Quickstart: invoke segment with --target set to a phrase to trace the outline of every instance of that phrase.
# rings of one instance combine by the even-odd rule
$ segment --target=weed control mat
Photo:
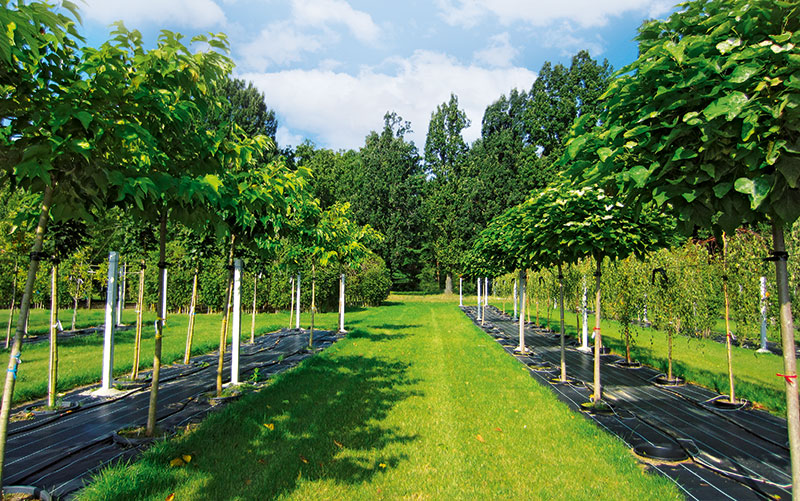
[[[604,398],[612,407],[610,415],[586,414],[598,426],[617,436],[632,449],[638,446],[668,446],[687,455],[689,459],[682,461],[644,460],[647,467],[672,479],[683,491],[687,499],[706,500],[733,499],[791,499],[791,480],[786,421],[762,411],[745,409],[725,410],[714,406],[713,400],[720,397],[719,393],[691,384],[676,386],[660,386],[654,383],[660,372],[645,366],[634,369],[615,366],[624,359],[613,355],[604,355],[601,361],[601,376]],[[505,349],[528,367],[532,376],[552,389],[558,398],[577,411],[581,410],[580,403],[589,402],[593,383],[593,353],[584,353],[571,346],[566,349],[567,376],[576,380],[572,385],[551,382],[560,376],[560,337],[528,325],[525,331],[526,346],[534,352],[523,357],[513,354],[519,343],[519,324],[495,308],[487,307],[484,325],[475,320],[475,307],[461,308],[481,328],[496,339]]]
[[[27,420],[10,423],[7,443],[4,474],[5,485],[34,485],[45,489],[60,498],[67,497],[83,486],[91,474],[113,462],[134,457],[147,446],[127,447],[115,443],[112,437],[118,429],[146,424],[150,393],[149,382],[110,398],[92,396],[88,391],[99,386],[72,391],[64,397],[63,402],[74,402],[80,405],[52,415],[40,415]],[[217,354],[194,357],[190,365],[162,366],[158,396],[157,420],[159,428],[174,432],[190,423],[200,421],[213,407],[202,395],[214,389],[216,385]],[[240,348],[240,380],[245,381],[257,368],[260,380],[292,367],[308,356],[308,332],[292,329],[257,337],[254,344],[242,344]],[[315,330],[315,348],[325,348],[338,339],[336,334]],[[230,380],[230,351],[224,357],[223,380]],[[25,414],[25,408],[12,409],[12,414]]]

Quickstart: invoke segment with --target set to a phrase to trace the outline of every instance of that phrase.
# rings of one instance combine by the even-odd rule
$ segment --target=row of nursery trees
[[[0,47],[2,74],[0,153],[4,161],[0,179],[4,188],[31,198],[36,211],[29,212],[33,239],[11,348],[0,413],[0,479],[13,393],[20,365],[22,343],[40,263],[52,259],[52,277],[58,277],[58,263],[74,251],[67,244],[111,210],[124,213],[132,229],[151,228],[156,232],[156,253],[150,254],[130,255],[129,269],[143,268],[148,257],[159,276],[153,371],[146,435],[153,436],[158,395],[161,350],[165,319],[168,227],[190,234],[194,251],[203,248],[201,241],[211,235],[224,242],[224,283],[217,392],[221,391],[221,371],[234,278],[234,262],[246,252],[254,261],[271,262],[280,254],[291,275],[310,267],[312,290],[317,267],[333,264],[340,270],[361,264],[370,253],[366,247],[382,239],[372,228],[352,223],[346,203],[322,209],[311,191],[309,169],[291,167],[268,153],[274,144],[268,136],[247,134],[230,116],[215,89],[227,84],[232,67],[225,35],[196,36],[186,46],[181,35],[163,30],[152,50],[144,48],[140,34],[117,23],[110,39],[99,47],[84,46],[74,20],[80,18],[74,3],[63,1],[58,11],[48,4],[1,1],[0,20],[7,30]],[[51,321],[51,390],[55,387],[57,361],[56,328]],[[311,294],[312,329],[316,298]],[[25,226],[25,214],[19,215],[18,224]],[[51,299],[59,298],[55,286]]]
[[[492,220],[477,240],[467,261],[472,276],[495,276],[518,269],[521,291],[525,287],[526,270],[555,269],[559,282],[562,351],[560,381],[567,381],[564,346],[564,267],[590,257],[595,266],[594,380],[591,406],[604,406],[601,379],[603,274],[622,260],[647,260],[655,290],[669,335],[685,330],[693,303],[668,287],[678,270],[659,268],[657,251],[675,242],[675,234],[696,235],[700,230],[714,235],[721,269],[717,286],[722,289],[726,324],[729,368],[731,339],[730,304],[736,289],[731,283],[732,235],[767,226],[771,233],[771,251],[760,257],[774,263],[784,366],[785,384],[794,499],[800,499],[800,407],[798,396],[794,332],[787,267],[785,231],[800,217],[800,5],[796,1],[752,0],[696,0],[681,5],[666,21],[646,21],[638,31],[639,57],[619,72],[600,99],[597,114],[582,115],[573,126],[559,162],[565,168],[562,181],[532,193],[525,201]],[[520,322],[520,351],[526,351],[523,334],[524,322]],[[737,401],[731,373],[729,401]]]

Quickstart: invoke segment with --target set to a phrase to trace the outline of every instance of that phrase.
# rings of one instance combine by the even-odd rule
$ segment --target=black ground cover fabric
[[[66,498],[84,485],[90,474],[113,462],[136,456],[144,448],[122,446],[113,441],[112,436],[118,429],[146,424],[150,390],[148,383],[111,398],[90,396],[88,387],[72,391],[63,398],[64,402],[79,402],[81,406],[53,415],[10,423],[4,471],[5,485],[33,485],[46,489],[60,498]],[[216,384],[217,354],[194,357],[189,365],[166,366],[162,368],[157,414],[159,428],[175,430],[190,423],[198,421],[214,408],[201,395],[214,389]],[[254,344],[242,344],[240,350],[240,381],[245,381],[255,369],[259,369],[259,380],[293,367],[307,356],[308,331],[290,329],[258,337]],[[315,330],[315,348],[324,348],[336,341],[337,334]],[[230,378],[230,351],[225,354],[224,379]],[[24,413],[24,408],[20,407],[11,413]]]
[[[688,499],[707,500],[732,499],[791,499],[791,481],[786,422],[765,412],[756,410],[721,410],[710,402],[721,395],[693,384],[666,387],[653,384],[659,372],[649,367],[631,369],[615,366],[621,357],[607,355],[602,358],[602,377],[604,397],[615,411],[610,415],[585,415],[600,427],[617,436],[631,448],[641,444],[676,445],[687,453],[691,459],[681,462],[646,461],[648,467],[674,480]],[[513,350],[518,344],[520,325],[495,308],[489,306],[482,328],[529,369],[533,377],[553,390],[557,397],[579,413],[581,403],[589,402],[593,381],[593,355],[570,347],[566,351],[567,374],[578,381],[577,385],[556,384],[551,381],[560,375],[560,337],[528,325],[525,332],[526,345],[534,351],[526,356],[514,355]],[[465,307],[464,312],[475,322],[475,307]]]

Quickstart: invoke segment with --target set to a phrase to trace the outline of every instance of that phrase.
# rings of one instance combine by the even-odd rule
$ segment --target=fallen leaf
[[[485,443],[485,439],[479,434],[477,436],[476,434],[476,439],[481,442],[484,443]]]
[[[182,458],[185,463],[189,463],[192,459],[192,456],[190,455],[182,455]]]
[[[304,463],[307,464],[308,464],[309,461],[302,455],[299,455],[300,460]]]
[[[502,429],[498,427],[497,428],[496,426],[495,431],[500,432],[502,433]]]
[[[169,462],[171,467],[179,467],[185,465],[185,462],[179,457],[180,458],[175,458]]]
[[[252,480],[248,478],[248,479],[245,480],[245,485],[250,485],[252,482]]]
[[[274,430],[274,424],[272,423],[265,423],[264,426],[265,427],[271,431]]]
[[[170,493],[165,499],[165,501],[173,501],[175,497],[175,495],[174,493]]]
[[[340,448],[343,448],[344,447],[343,444],[342,444],[336,440],[333,440],[334,444]]]
[[[258,462],[260,464],[266,464],[266,461],[263,459],[258,459],[257,463]]]
[[[386,469],[384,468],[386,468],[386,464],[384,463],[379,463],[379,467],[382,468]]]

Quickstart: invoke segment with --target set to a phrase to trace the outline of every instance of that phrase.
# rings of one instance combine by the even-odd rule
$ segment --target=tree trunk
[[[257,292],[257,288],[258,274],[254,273],[253,303],[251,326],[250,344],[254,344],[255,333],[256,311],[256,306],[257,302],[256,298]]]
[[[312,261],[312,285],[311,308],[311,321],[310,325],[309,346],[309,350],[313,349],[313,345],[314,325],[316,309],[315,300],[315,265]]]
[[[596,279],[595,317],[595,325],[594,330],[595,338],[594,361],[594,383],[593,400],[596,404],[602,401],[602,392],[600,366],[602,341],[601,330],[601,266],[602,258],[597,258],[597,267],[595,275]]]
[[[193,276],[192,297],[191,295],[188,327],[187,334],[187,338],[183,363],[188,364],[190,360],[192,347],[196,313],[197,288],[198,286],[198,267],[195,267]]]
[[[235,234],[231,233],[228,263],[228,281],[225,294],[223,313],[220,335],[220,342],[218,358],[216,385],[216,395],[219,397],[222,393],[222,379],[224,360],[224,355],[227,342],[227,333],[230,307],[233,284],[233,265],[235,241]]]
[[[454,294],[453,293],[453,281],[452,272],[448,272],[446,275],[445,282],[445,289],[444,293],[448,295]]]
[[[143,320],[145,277],[146,262],[143,258],[140,263],[138,298],[137,303],[136,316],[137,314],[136,323],[134,355],[131,376],[131,380],[134,380],[138,378],[138,374],[140,362],[141,341]]]
[[[788,256],[785,250],[784,234],[782,224],[777,221],[772,221],[774,251],[773,256],[776,266],[776,273],[780,314],[782,345],[785,385],[787,404],[787,418],[792,476],[792,489],[794,500],[800,499],[800,402],[798,397],[794,329],[788,280],[787,263]]]
[[[154,343],[154,357],[152,374],[151,389],[149,401],[148,416],[146,427],[146,436],[152,437],[156,430],[156,416],[161,357],[164,320],[166,316],[165,299],[167,291],[166,288],[166,267],[165,256],[167,215],[168,210],[166,207],[162,209],[160,226],[159,247],[159,263],[158,263],[160,282],[159,289],[159,303],[160,309],[157,315]]]
[[[726,347],[728,367],[729,384],[730,392],[729,399],[731,403],[736,403],[735,390],[733,370],[730,322],[729,299],[728,291],[727,246],[727,240],[724,231],[722,235],[723,245],[723,288],[725,304],[725,317],[726,339]]]
[[[0,485],[2,485],[3,472],[9,417],[18,367],[20,360],[22,342],[30,308],[31,298],[38,268],[45,232],[49,218],[49,212],[53,196],[53,187],[46,185],[44,193],[39,219],[35,233],[31,254],[31,260],[28,271],[26,282],[21,301],[18,319],[9,357],[9,361],[0,409]]]
[[[558,271],[560,303],[560,353],[561,357],[560,364],[560,380],[565,383],[567,379],[566,369],[565,346],[565,320],[564,297],[564,289],[562,267],[560,263],[558,265]]]
[[[294,315],[295,289],[295,282],[293,277],[290,277],[291,296],[290,303],[290,314],[289,329],[291,329],[293,324]]]
[[[73,312],[71,322],[71,330],[75,330],[76,326],[76,322],[78,303],[78,296],[74,297]]]
[[[524,335],[525,331],[525,321],[524,321],[526,309],[526,302],[523,300],[526,295],[526,274],[525,270],[519,270],[519,290],[521,302],[520,309],[519,334],[519,346],[517,348],[521,355],[527,352]]]
[[[18,265],[17,258],[15,258],[15,262],[13,282],[12,289],[12,298],[9,315],[6,340],[5,346],[7,350],[10,343],[11,336],[11,330],[16,297],[16,289],[18,269]]]
[[[56,406],[57,381],[58,365],[58,342],[57,338],[58,332],[58,262],[55,260],[52,266],[51,287],[50,333],[50,346],[49,359],[48,382],[48,389],[47,406],[51,409]]]

